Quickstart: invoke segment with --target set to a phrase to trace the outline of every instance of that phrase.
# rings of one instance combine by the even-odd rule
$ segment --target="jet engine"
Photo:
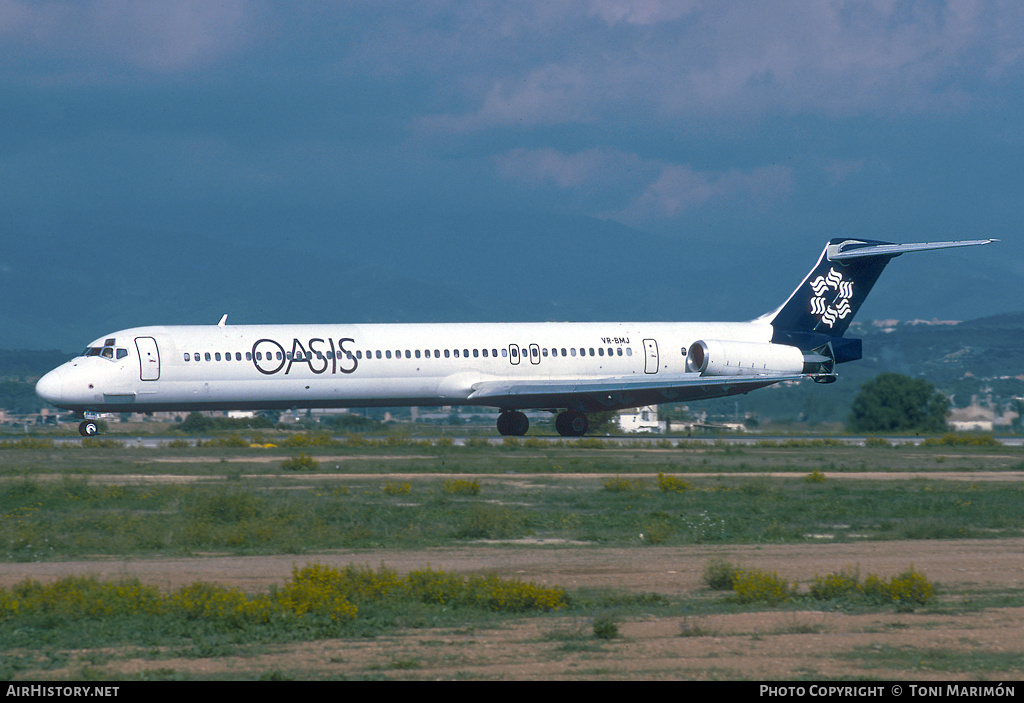
[[[692,343],[687,352],[686,370],[706,376],[737,376],[770,374],[774,375],[831,373],[830,358],[818,350],[805,352],[794,346],[780,344],[710,340],[702,340]]]

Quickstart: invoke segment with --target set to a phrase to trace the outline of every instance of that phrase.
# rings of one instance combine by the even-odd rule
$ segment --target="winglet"
[[[224,314],[218,323],[217,327],[225,327],[228,315],[229,314]]]
[[[995,239],[983,239],[981,240],[968,240],[924,243],[892,244],[878,244],[856,240],[848,240],[835,244],[829,244],[827,248],[827,258],[831,261],[837,261],[875,256],[884,256],[893,257],[909,252],[969,246],[983,245],[999,241]]]

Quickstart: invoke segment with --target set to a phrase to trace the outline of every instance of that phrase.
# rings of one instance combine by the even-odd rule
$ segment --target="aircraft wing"
[[[624,376],[581,380],[556,380],[488,381],[475,384],[468,400],[484,405],[513,409],[560,407],[588,412],[620,409],[669,402],[683,402],[739,394],[777,383],[812,378],[806,374],[726,376],[702,376],[698,373],[660,374],[655,377]]]

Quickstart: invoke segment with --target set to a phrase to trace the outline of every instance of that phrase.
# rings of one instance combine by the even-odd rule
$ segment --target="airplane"
[[[989,244],[993,239],[904,244],[837,237],[828,242],[811,271],[780,307],[753,320],[741,322],[473,323],[227,325],[225,314],[216,325],[150,326],[119,330],[93,341],[80,355],[42,376],[35,392],[53,406],[75,412],[82,436],[96,435],[100,413],[466,405],[498,408],[497,431],[504,436],[523,436],[529,429],[526,409],[551,410],[560,436],[583,436],[588,430],[587,413],[742,394],[781,382],[808,379],[824,384],[837,380],[836,365],[862,358],[862,340],[843,336],[886,264],[903,253]]]

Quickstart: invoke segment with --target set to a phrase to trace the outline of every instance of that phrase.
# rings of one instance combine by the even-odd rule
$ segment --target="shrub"
[[[992,435],[986,434],[979,435],[973,434],[963,435],[959,435],[951,433],[947,433],[937,437],[928,437],[922,442],[923,446],[982,446],[986,447],[997,446],[1001,446],[998,441]]]
[[[705,584],[710,588],[714,590],[725,591],[729,591],[733,590],[734,585],[739,568],[735,565],[723,559],[713,559],[705,565],[702,575],[702,578]]]
[[[453,495],[477,495],[480,491],[480,485],[478,481],[474,479],[447,479],[444,483],[443,488],[444,492]]]
[[[826,477],[824,473],[817,469],[814,469],[811,473],[807,474],[804,478],[805,481],[809,483],[820,483],[825,481]]]
[[[290,471],[316,471],[319,467],[319,461],[301,451],[298,456],[288,458],[281,462],[281,468]]]
[[[474,505],[469,510],[457,531],[455,536],[459,538],[478,539],[505,539],[516,538],[524,534],[526,521],[522,513],[507,507],[498,505]]]
[[[925,604],[934,597],[934,588],[925,576],[912,567],[888,580],[873,574],[869,575],[862,584],[856,570],[848,568],[839,572],[815,577],[810,584],[810,596],[818,600],[837,600],[864,599],[872,603],[883,605],[893,603],[902,608]]]
[[[593,622],[593,632],[595,637],[599,639],[613,639],[619,636],[619,632],[618,625],[614,617],[609,615],[598,615]]]
[[[340,444],[327,432],[304,432],[288,437],[280,442],[280,446],[292,448],[321,447],[330,447]]]
[[[196,440],[196,447],[239,448],[249,448],[251,444],[245,437],[235,434],[231,434],[219,437],[215,437],[205,441],[201,440]]]
[[[779,603],[791,600],[795,593],[795,587],[779,577],[775,571],[770,573],[756,569],[749,570],[736,570],[733,586],[733,596],[740,603]]]
[[[559,588],[548,588],[516,580],[504,580],[494,575],[472,575],[468,577],[427,569],[410,572],[406,580],[408,594],[420,602],[468,606],[503,612],[523,612],[535,610],[555,610],[565,606],[567,602],[564,591]]]
[[[856,570],[845,569],[837,573],[831,573],[824,576],[815,576],[810,585],[810,596],[817,600],[836,600],[859,596],[863,593],[859,580],[859,575]]]
[[[634,490],[638,490],[642,488],[642,482],[623,478],[617,475],[613,478],[607,479],[602,483],[604,490],[611,492],[626,492]]]
[[[388,495],[406,495],[411,493],[411,482],[406,482],[392,481],[388,480],[383,487],[383,492]]]
[[[882,604],[893,603],[903,607],[925,604],[934,597],[934,588],[925,576],[912,567],[887,581],[874,575],[869,575],[865,581],[863,588],[865,595],[874,602]]]
[[[659,472],[657,478],[658,489],[663,492],[674,492],[681,493],[691,489],[691,484],[684,479],[675,476],[669,475]]]

